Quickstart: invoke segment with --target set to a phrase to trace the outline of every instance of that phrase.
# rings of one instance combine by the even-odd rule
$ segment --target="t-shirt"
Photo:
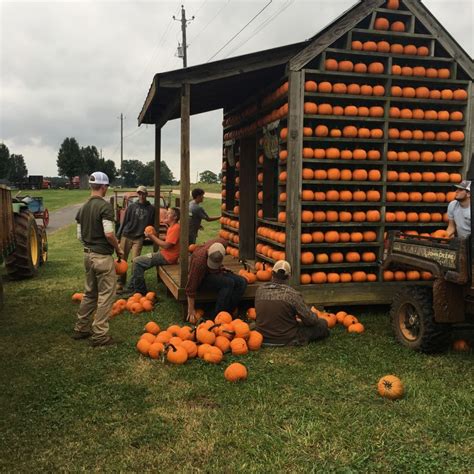
[[[259,286],[256,292],[255,299],[255,307],[257,316],[256,321],[256,330],[262,334],[265,342],[279,344],[287,344],[298,338],[299,324],[296,319],[297,315],[302,320],[302,324],[306,326],[312,326],[317,325],[317,316],[313,314],[305,303],[301,294],[289,285],[272,281]]]
[[[98,196],[92,196],[79,210],[76,216],[76,221],[81,225],[81,236],[85,247],[97,253],[102,254],[109,255],[113,254],[114,248],[106,239],[102,221],[105,220],[114,221],[114,217],[113,210],[110,204],[102,198]]]
[[[456,227],[457,236],[462,238],[468,237],[471,233],[471,211],[470,206],[466,207],[462,207],[460,203],[456,200],[454,200],[449,203],[447,211],[449,220],[454,220]]]
[[[127,238],[132,239],[143,237],[145,227],[154,224],[155,212],[154,206],[150,204],[147,200],[144,204],[138,203],[140,202],[131,203],[127,208],[122,225],[118,232],[118,236],[122,235]]]
[[[189,204],[189,231],[190,237],[197,236],[202,219],[206,219],[209,217],[205,210],[198,204],[193,200]]]
[[[176,223],[168,228],[165,239],[166,243],[172,243],[173,245],[167,249],[161,249],[160,252],[162,254],[169,264],[173,264],[177,262],[180,252],[179,240],[180,236],[180,223]]]

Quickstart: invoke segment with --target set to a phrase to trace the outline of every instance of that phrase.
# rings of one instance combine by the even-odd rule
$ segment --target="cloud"
[[[137,128],[137,118],[155,73],[182,67],[181,60],[174,55],[181,37],[180,23],[171,18],[180,16],[180,1],[84,1],[10,2],[0,1],[0,137],[14,153],[23,153],[30,173],[56,175],[56,155],[64,138],[74,136],[82,146],[93,145],[102,150],[105,158],[120,162],[120,114],[124,113],[124,159],[135,158],[146,162],[154,159],[154,126]],[[274,0],[264,12],[215,57],[220,59],[300,41],[311,37],[355,3],[351,0],[306,1],[298,0]],[[187,17],[196,16],[187,29],[190,46],[188,51],[189,65],[205,63],[254,16],[267,4],[268,0],[251,1],[233,0],[196,0],[186,2]],[[192,117],[191,144],[191,176],[204,169],[219,170],[221,158],[222,110]],[[474,49],[472,24],[473,3],[469,0],[424,0],[425,4],[472,57]],[[162,156],[175,175],[179,177],[179,121],[174,120],[162,129]]]

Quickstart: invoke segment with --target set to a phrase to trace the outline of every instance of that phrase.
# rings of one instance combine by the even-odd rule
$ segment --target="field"
[[[183,366],[173,366],[141,357],[134,347],[146,321],[153,319],[163,327],[180,322],[177,303],[167,298],[162,284],[158,285],[159,303],[152,314],[134,316],[125,312],[111,322],[111,334],[123,342],[117,347],[92,349],[87,342],[70,340],[76,309],[69,298],[73,292],[82,290],[82,254],[80,245],[75,239],[73,226],[50,235],[50,260],[37,279],[5,284],[6,303],[0,318],[0,350],[2,357],[0,408],[0,472],[65,471],[260,472],[471,472],[474,443],[472,404],[474,392],[472,354],[450,353],[434,356],[420,355],[400,347],[391,336],[386,309],[353,308],[367,328],[363,335],[351,335],[336,327],[325,341],[302,348],[265,349],[239,358],[250,369],[248,381],[233,385],[223,379],[223,370],[235,357],[229,356],[216,367],[195,360]],[[404,380],[407,395],[397,403],[381,399],[376,392],[378,378],[392,372]],[[147,272],[149,287],[156,288],[155,272]],[[211,214],[219,202],[206,200]],[[207,232],[211,233],[210,224],[204,223]]]
[[[72,190],[62,190],[49,189],[45,190],[21,190],[21,196],[26,196],[26,195],[43,197],[43,203],[49,212],[54,211],[60,208],[85,201],[90,194],[90,190],[80,190],[76,189]],[[17,192],[13,192],[13,197]]]

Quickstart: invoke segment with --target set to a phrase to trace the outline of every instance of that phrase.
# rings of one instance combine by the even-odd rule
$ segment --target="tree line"
[[[25,163],[23,155],[19,154],[10,154],[8,147],[2,143],[0,145],[0,179],[7,180],[13,183],[21,183],[27,180],[28,170]]]

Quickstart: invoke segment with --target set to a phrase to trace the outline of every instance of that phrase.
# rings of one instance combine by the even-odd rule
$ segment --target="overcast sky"
[[[120,164],[120,114],[124,113],[124,159],[138,159],[144,162],[154,160],[154,127],[137,127],[137,119],[154,74],[182,67],[182,60],[174,56],[181,37],[180,23],[172,20],[172,16],[180,17],[180,1],[109,1],[0,1],[0,140],[6,144],[12,153],[23,154],[30,174],[57,175],[56,159],[60,145],[65,137],[75,137],[81,146],[94,145],[102,151],[104,157]],[[270,2],[269,6],[240,34],[213,59],[217,60],[305,40],[315,34],[339,15],[357,2],[353,0],[193,0],[184,2],[187,17],[196,16],[188,28],[188,65],[204,64],[234,35]],[[222,110],[191,117],[191,177],[194,182],[197,173],[206,169],[219,172],[221,159]],[[444,25],[472,58],[474,49],[474,0],[424,0],[425,4]],[[179,178],[179,120],[167,123],[162,132],[162,157]]]

